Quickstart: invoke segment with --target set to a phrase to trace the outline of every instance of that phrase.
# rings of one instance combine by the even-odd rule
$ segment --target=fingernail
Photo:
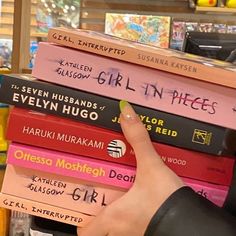
[[[125,120],[130,121],[136,121],[138,120],[138,116],[132,107],[127,101],[123,100],[121,100],[119,104],[120,109],[121,113]]]

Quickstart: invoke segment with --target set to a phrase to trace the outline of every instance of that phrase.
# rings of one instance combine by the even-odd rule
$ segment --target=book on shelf
[[[133,183],[135,179],[135,169],[134,167],[93,159],[88,157],[71,154],[32,146],[15,143],[11,143],[8,150],[7,160],[7,164],[10,164],[31,169],[52,173],[75,178],[93,183],[98,183],[103,184],[107,186],[117,187],[119,189],[128,189]]]
[[[29,145],[36,146],[93,158],[125,165],[136,166],[136,160],[134,152],[122,133],[117,132],[91,125],[89,125],[60,117],[14,107],[11,109],[8,120],[8,126],[6,138],[11,141]],[[231,182],[235,160],[231,158],[224,156],[219,157],[214,155],[188,150],[184,148],[178,148],[172,145],[168,145],[160,143],[153,142],[154,147],[163,160],[177,175],[223,185],[229,186]]]
[[[186,22],[182,21],[173,21],[172,24],[171,36],[170,43],[170,48],[173,49],[177,50],[182,51],[183,47],[184,40],[186,31]]]
[[[234,88],[236,88],[235,73],[235,68],[232,64],[216,60],[198,56],[193,57],[189,54],[182,52],[169,49],[160,48],[122,39],[105,34],[87,30],[77,29],[68,29],[61,27],[50,28],[48,34],[48,41],[69,47],[93,53],[102,55],[107,57],[114,58],[124,61],[169,72],[193,78]]]
[[[59,116],[94,125],[104,128],[116,131],[121,132],[121,128],[119,122],[120,109],[119,108],[119,101],[114,99],[82,91],[37,80],[31,76],[21,75],[15,75],[7,76],[5,75],[2,79],[0,90],[0,102],[2,102],[24,108]],[[228,151],[227,144],[230,142],[235,143],[236,140],[231,138],[235,132],[223,127],[187,118],[141,106],[133,105],[135,110],[148,130],[152,140],[181,147],[218,155],[222,155]],[[220,115],[223,126],[229,115],[224,117]],[[232,125],[236,126],[235,121]],[[236,150],[230,150],[231,153]]]

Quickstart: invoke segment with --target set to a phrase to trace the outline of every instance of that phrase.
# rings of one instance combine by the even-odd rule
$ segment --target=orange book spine
[[[13,196],[8,194],[0,193],[0,207],[25,213],[32,215],[41,217],[73,225],[81,227],[83,227],[93,219],[94,217],[89,215],[74,211],[58,207],[52,206],[51,205],[25,199],[18,197]]]

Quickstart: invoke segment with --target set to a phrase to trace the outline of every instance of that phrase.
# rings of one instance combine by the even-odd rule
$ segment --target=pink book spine
[[[82,227],[86,226],[93,218],[94,220],[94,216],[90,216],[85,214],[57,207],[47,204],[42,203],[35,201],[29,200],[19,197],[18,197],[3,193],[0,193],[0,207],[1,207],[25,213],[32,215],[41,217],[64,223],[65,223],[77,226]]]
[[[27,168],[34,169],[51,173],[56,173],[60,175],[68,176],[94,183],[99,183],[107,185],[124,189],[129,189],[132,185],[135,179],[136,169],[131,167],[120,165],[78,156],[68,154],[44,149],[17,144],[16,143],[10,145],[8,152],[7,162],[10,164]],[[198,181],[200,187],[209,192],[209,189],[211,189],[211,194],[208,194],[208,199],[219,205],[219,201],[216,202],[215,199],[219,198],[221,199],[220,204],[223,204],[222,192],[222,188],[226,196],[229,188],[230,187],[220,187],[218,185],[208,184]],[[192,187],[193,189],[197,188],[195,182],[187,178],[182,178],[186,185]],[[96,172],[96,176],[92,174]]]
[[[223,186],[200,181],[192,179],[186,178],[182,178],[183,181],[189,186],[197,193],[201,195],[209,200],[215,204],[220,207],[222,207],[226,199],[229,189],[229,187],[227,186]]]
[[[54,206],[63,208],[74,211],[78,211],[89,215],[95,216],[106,206],[123,195],[126,192],[116,189],[112,189],[111,187],[95,185],[90,183],[73,178],[39,171],[15,166],[8,164],[6,170],[3,184],[1,192],[31,200],[36,201]],[[17,185],[15,184],[17,179]]]
[[[40,170],[45,172],[54,173],[79,179],[88,181],[92,183],[96,183],[107,184],[105,185],[120,187],[124,189],[128,189],[135,180],[135,168],[108,162],[93,159],[82,156],[65,153],[31,146],[17,144],[15,143],[10,145],[7,156],[7,163],[27,168],[32,169]]]
[[[117,99],[124,99],[136,104],[152,108],[182,116],[229,128],[236,129],[236,93],[234,89],[213,84],[170,73],[148,68],[133,64],[120,61],[105,57],[59,46],[45,42],[40,44],[36,58],[35,65],[32,72],[33,76],[42,80],[82,90]],[[222,114],[228,114],[223,117]]]

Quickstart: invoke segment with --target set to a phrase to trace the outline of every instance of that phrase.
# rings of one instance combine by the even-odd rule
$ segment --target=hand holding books
[[[129,103],[121,100],[120,105],[121,113],[120,117],[121,127],[126,138],[133,148],[136,155],[137,163],[136,179],[130,190],[118,200],[106,207],[94,221],[83,229],[78,229],[78,236],[89,236],[93,235],[100,236],[111,235],[118,236],[143,235],[151,219],[156,211],[171,194],[184,185],[180,178],[166,166],[160,157],[156,152],[149,137],[148,133],[137,115],[132,108]]]

